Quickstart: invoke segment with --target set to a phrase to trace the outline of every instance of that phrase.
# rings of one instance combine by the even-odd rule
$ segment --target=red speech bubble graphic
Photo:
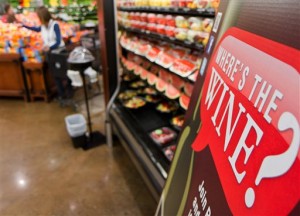
[[[299,201],[300,193],[300,163],[300,128],[299,124],[300,114],[299,92],[300,88],[300,51],[236,28],[231,28],[225,34],[217,47],[208,67],[207,76],[204,84],[200,106],[201,112],[202,127],[192,146],[195,151],[202,151],[205,146],[209,145],[228,204],[233,214],[253,215],[270,214],[268,215],[288,214]]]

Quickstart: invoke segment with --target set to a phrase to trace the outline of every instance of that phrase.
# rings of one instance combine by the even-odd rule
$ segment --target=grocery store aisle
[[[154,215],[156,205],[145,185],[122,147],[118,145],[111,150],[105,145],[86,151],[79,149],[74,149],[65,129],[64,117],[73,111],[69,108],[61,108],[54,102],[48,104],[43,102],[26,103],[20,100],[0,98],[0,105],[0,216],[20,215],[24,216],[43,215],[77,215],[90,216],[101,215]],[[94,114],[94,126],[103,131],[103,113]]]

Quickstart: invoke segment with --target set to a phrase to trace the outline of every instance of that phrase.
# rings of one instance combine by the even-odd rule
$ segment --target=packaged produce
[[[140,27],[139,23],[141,22],[134,20],[130,20],[130,27],[133,28],[139,29],[139,25]]]
[[[144,7],[148,6],[149,3],[148,0],[135,0],[135,6],[138,7]]]
[[[141,67],[143,67],[145,69],[149,69],[151,67],[152,63],[151,62],[147,60],[143,60],[142,64],[141,62]]]
[[[150,13],[147,15],[147,19],[148,23],[156,23],[157,17],[156,19],[156,14]]]
[[[186,55],[184,58],[184,59],[189,61],[196,65],[197,68],[201,68],[200,67],[202,61],[201,54],[202,53],[198,52],[195,51],[191,53]]]
[[[127,49],[133,52],[137,52],[136,51],[140,44],[138,40],[134,38],[130,38],[129,43],[127,47]]]
[[[194,42],[196,43],[203,44],[205,46],[207,44],[209,37],[209,33],[205,32],[196,32],[195,36],[194,37]]]
[[[201,31],[202,29],[202,20],[200,18],[194,17],[190,17],[188,20],[190,29],[196,31]]]
[[[179,28],[189,28],[189,23],[187,19],[185,17],[181,16],[176,16],[175,20],[176,24],[176,27]]]
[[[171,161],[173,160],[176,148],[176,145],[172,145],[168,147],[167,147],[164,149],[163,150],[164,154],[167,158],[170,162]]]
[[[188,75],[188,79],[194,82],[195,82],[198,76],[199,72],[197,71],[196,71],[193,73],[189,76]]]
[[[159,73],[160,69],[161,68],[157,65],[153,64],[150,69],[150,72],[156,75]]]
[[[161,51],[161,50],[160,48],[156,46],[152,46],[152,47],[148,52],[146,55],[147,60],[148,59],[152,62],[154,62],[159,55]]]
[[[213,25],[213,19],[207,18],[205,18],[202,22],[202,27],[203,31],[210,33],[212,29]]]
[[[131,73],[126,73],[128,74],[123,74],[122,78],[123,76],[123,79],[122,80],[126,82],[130,82],[136,79],[136,76],[135,75]]]
[[[175,139],[176,137],[176,133],[171,129],[167,127],[164,127],[157,129],[151,132],[150,135],[150,136],[153,140],[153,141],[159,145],[163,145]]]
[[[186,60],[180,60],[182,59],[175,61],[171,68],[169,69],[173,72],[183,77],[186,77],[190,75],[196,68],[196,66],[192,63]]]
[[[164,15],[160,14],[159,13],[156,17],[156,23],[162,25],[166,25],[166,17]]]
[[[128,57],[127,55],[128,60],[129,60],[137,64],[138,65],[140,65],[142,63],[143,59],[143,58],[139,56],[132,53],[128,53]]]
[[[135,17],[135,12],[129,12],[128,17],[129,20],[136,20]]]
[[[155,95],[158,93],[156,90],[150,87],[145,87],[147,88],[143,89],[142,94]]]
[[[187,5],[188,1],[186,0],[178,0],[178,7],[182,7],[183,8],[187,7]]]
[[[177,116],[176,116],[171,119],[171,123],[175,128],[180,129],[182,128],[184,121],[184,115],[179,115]]]
[[[162,43],[159,44],[159,46],[164,52],[168,52],[171,48],[172,49],[171,45],[167,43],[162,42]]]
[[[161,0],[161,7],[167,7],[165,8],[171,7],[171,4],[172,0]]]
[[[156,30],[157,33],[163,35],[165,35],[166,34],[165,27],[164,25],[157,25]]]
[[[123,101],[123,106],[127,108],[134,109],[136,109],[144,106],[146,103],[142,98],[138,97],[132,97],[132,98],[124,102]]]
[[[176,28],[175,31],[175,38],[179,40],[182,40],[183,41],[187,39],[187,37],[188,29],[178,28]]]
[[[142,81],[141,80],[139,81],[134,82],[129,86],[132,88],[136,88],[134,89],[138,88],[145,87],[146,84]]]
[[[188,50],[185,49],[180,47],[174,47],[174,48],[167,51],[167,53],[171,55],[176,58],[181,59],[185,57],[187,55],[188,51]]]
[[[144,22],[148,22],[147,15],[147,13],[141,13],[140,17],[140,21]]]
[[[127,90],[123,92],[122,92],[118,95],[118,99],[122,100],[126,100],[130,99],[138,94],[136,93],[138,92],[131,90]]]
[[[171,38],[174,38],[175,36],[175,27],[169,26],[167,26],[165,30],[165,34]]]
[[[177,103],[178,102],[172,101],[164,101],[160,103],[159,103],[157,107],[156,106],[156,110],[160,111],[158,112],[166,113],[170,113],[177,110],[179,107]]]
[[[194,41],[195,43],[195,38],[196,36],[199,32],[192,30],[188,30],[187,35],[187,39],[188,41],[193,43]],[[201,40],[200,44],[202,42]]]
[[[166,26],[176,27],[176,24],[175,17],[171,15],[167,15],[165,18],[166,22]]]
[[[144,98],[145,101],[151,103],[157,103],[161,101],[162,99],[162,97],[158,95],[146,95]]]
[[[159,56],[157,58],[155,62],[160,65],[164,67],[164,68],[168,68],[172,66],[175,60],[175,58],[169,54],[165,53],[166,52],[161,52]]]
[[[156,29],[156,24],[152,23],[148,23],[147,25],[147,29],[149,32],[156,33],[157,27]]]
[[[179,1],[177,0],[171,0],[171,7],[174,8],[178,8],[179,6]]]
[[[196,9],[197,7],[197,2],[200,0],[186,0],[186,7],[192,9]]]
[[[140,44],[137,48],[135,52],[136,54],[140,55],[145,56],[151,48],[151,46],[149,44],[145,43],[140,43]]]
[[[220,1],[221,0],[198,0],[197,3],[196,2],[198,8],[212,8],[217,9],[219,5]]]
[[[147,30],[147,23],[145,22],[140,22],[140,29],[144,31]]]

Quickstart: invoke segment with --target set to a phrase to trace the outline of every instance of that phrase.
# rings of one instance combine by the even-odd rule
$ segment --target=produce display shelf
[[[167,36],[162,35],[148,32],[149,31],[144,31],[137,29],[121,26],[121,29],[131,33],[137,34],[144,37],[152,39],[156,41],[164,41],[173,44],[183,47],[190,48],[188,49],[196,50],[202,52],[204,52],[204,46],[201,44],[191,43],[193,42],[182,41],[177,39],[171,38]]]
[[[166,157],[158,146],[150,137],[148,133],[157,128],[165,126],[169,126],[170,128],[169,118],[159,115],[151,105],[147,105],[141,108],[131,110],[123,107],[120,101],[117,99],[114,103],[113,108],[110,112],[110,116],[114,124],[117,135],[123,143],[124,148],[126,149],[133,160],[136,160],[136,165],[139,171],[142,172],[142,176],[146,176],[144,181],[150,181],[150,189],[155,198],[158,200],[165,182],[170,166],[170,162]]]
[[[120,11],[135,12],[141,12],[152,13],[178,15],[190,16],[207,17],[215,17],[215,9],[211,8],[200,9],[180,8],[173,8],[153,7],[118,7],[119,12]]]
[[[173,72],[166,68],[165,68],[159,64],[158,64],[155,62],[151,62],[151,64],[155,65],[162,69],[166,70],[171,74],[173,74],[178,77],[182,79],[183,81],[188,82],[194,84],[195,82],[188,78],[190,76],[185,77],[181,76],[178,74]],[[145,56],[139,55],[132,51],[125,48],[121,46],[124,49],[128,52],[130,52],[134,54],[139,56],[145,60],[149,61],[150,62]],[[191,73],[191,75],[197,71],[200,69],[197,69]]]

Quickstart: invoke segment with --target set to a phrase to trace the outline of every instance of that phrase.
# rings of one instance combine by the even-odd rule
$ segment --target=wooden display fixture
[[[28,96],[27,98],[25,79],[23,71],[22,71],[20,55],[12,53],[12,54],[6,53],[8,54],[1,54],[0,57],[0,96],[19,97],[23,97],[25,101],[28,101]]]
[[[37,98],[41,98],[45,100],[43,101],[49,102],[50,97],[51,97],[54,92],[54,83],[53,79],[44,63],[32,62],[23,62],[23,65],[25,73],[28,89],[31,102],[32,101],[33,101]]]

